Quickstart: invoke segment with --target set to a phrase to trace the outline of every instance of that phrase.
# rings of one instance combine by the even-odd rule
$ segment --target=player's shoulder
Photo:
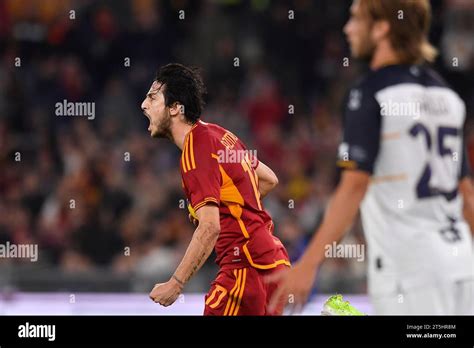
[[[372,106],[370,105],[375,105],[375,100],[373,97],[376,91],[374,88],[373,78],[373,74],[369,73],[365,73],[360,77],[352,84],[347,93],[345,98],[344,107],[346,111],[358,113],[367,111],[366,108]]]
[[[205,138],[211,141],[216,141],[220,142],[223,137],[227,137],[229,136],[233,138],[237,141],[238,137],[234,135],[231,131],[217,124],[205,122],[200,119],[192,129],[192,132],[195,137]]]
[[[201,148],[208,148],[212,151],[222,147],[222,140],[229,134],[233,134],[226,129],[216,124],[205,122],[199,119],[190,131],[193,139],[193,143]]]
[[[425,65],[390,65],[374,71],[370,71],[361,76],[352,86],[349,91],[348,98],[348,106],[356,105],[358,100],[367,103],[371,101],[375,101],[375,97],[377,93],[390,87],[405,84],[415,84],[427,87],[439,87],[448,89],[454,92],[445,80],[433,69]]]
[[[358,81],[360,87],[371,91],[375,93],[388,87],[403,84],[416,84],[428,87],[436,87],[451,88],[441,75],[427,65],[417,65],[401,64],[399,65],[393,65],[384,67],[377,70],[368,72],[363,78]]]
[[[198,120],[195,124],[191,130],[194,136],[213,138],[219,137],[222,134],[226,132],[226,130],[222,127],[216,124],[205,122],[201,120]]]

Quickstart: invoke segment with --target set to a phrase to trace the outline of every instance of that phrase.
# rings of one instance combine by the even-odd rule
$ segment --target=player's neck
[[[370,65],[371,69],[375,71],[380,69],[386,66],[401,64],[401,62],[398,56],[389,43],[387,39],[378,44],[376,49],[371,60]]]
[[[173,141],[180,150],[182,150],[184,146],[184,142],[187,134],[191,131],[193,125],[187,123],[181,122],[179,122],[172,128],[171,133]]]

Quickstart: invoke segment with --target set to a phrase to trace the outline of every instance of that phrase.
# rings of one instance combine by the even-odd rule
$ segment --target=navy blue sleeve
[[[463,150],[462,159],[460,174],[459,178],[460,180],[467,176],[470,176],[471,174],[470,166],[469,163],[467,155],[467,148],[465,144],[465,142],[463,142],[463,145],[462,152]]]
[[[353,88],[350,92],[345,107],[343,123],[343,140],[339,147],[337,166],[344,169],[355,169],[365,171],[372,175],[380,144],[381,120],[380,105],[375,99],[374,93],[368,88],[360,87]]]

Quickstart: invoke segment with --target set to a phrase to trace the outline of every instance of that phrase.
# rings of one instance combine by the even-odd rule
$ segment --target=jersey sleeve
[[[249,153],[249,159],[253,170],[256,170],[260,162],[259,161],[256,155],[251,151]]]
[[[182,178],[188,194],[188,198],[192,207],[195,211],[207,204],[220,204],[220,198],[221,176],[216,155],[216,150],[212,139],[206,134],[201,134],[200,136],[190,133],[185,142],[181,158]]]
[[[343,140],[339,147],[337,166],[344,169],[358,169],[372,174],[379,149],[380,143],[381,121],[381,114],[379,105],[370,89],[361,87],[358,87],[351,90],[345,106],[343,124]]]
[[[459,179],[460,180],[471,175],[471,171],[468,159],[467,152],[467,147],[465,143],[465,141],[463,141],[462,156],[460,172]]]
[[[257,157],[256,151],[252,150],[248,150],[247,146],[239,139],[238,142],[239,144],[242,148],[247,153],[251,166],[253,170],[256,170],[260,162],[259,161]]]

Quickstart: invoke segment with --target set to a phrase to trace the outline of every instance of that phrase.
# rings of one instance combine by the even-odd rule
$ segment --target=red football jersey
[[[270,216],[263,208],[258,189],[258,177],[255,170],[259,164],[257,158],[250,153],[239,139],[229,131],[217,125],[198,121],[186,136],[181,158],[181,172],[184,190],[188,200],[195,211],[207,204],[215,204],[219,207],[221,231],[215,247],[217,256],[216,263],[222,268],[229,266],[234,268],[250,266],[259,269],[271,269],[283,264],[290,265],[287,253],[280,240],[273,235],[274,226]]]

